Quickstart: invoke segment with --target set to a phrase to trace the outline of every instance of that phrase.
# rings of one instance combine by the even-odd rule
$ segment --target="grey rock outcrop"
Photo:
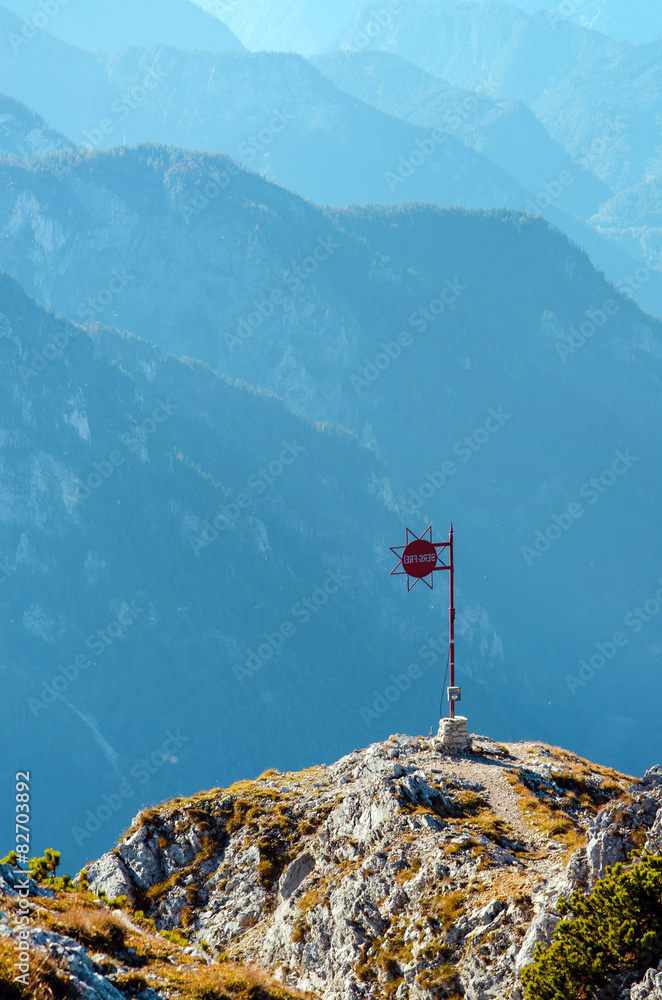
[[[286,984],[332,1000],[381,997],[387,984],[396,997],[423,1000],[454,990],[473,1000],[520,998],[519,974],[532,958],[536,943],[550,944],[557,923],[556,902],[579,886],[589,889],[613,861],[624,859],[637,841],[658,836],[662,811],[662,782],[655,768],[619,802],[608,804],[626,791],[627,780],[617,774],[609,783],[586,763],[532,744],[497,745],[473,736],[470,753],[439,753],[437,741],[398,735],[325,766],[297,774],[266,773],[256,781],[206,793],[139,814],[122,843],[88,869],[92,888],[133,898],[164,929],[185,928],[191,941],[270,970]],[[522,785],[571,819],[577,830],[586,830],[587,844],[564,862],[563,845],[526,823],[513,787]],[[593,818],[571,789],[592,795],[607,806]]]
[[[30,949],[35,949],[52,957],[60,967],[65,967],[69,975],[71,984],[83,1000],[125,1000],[125,996],[103,975],[103,971],[90,957],[84,947],[71,938],[39,928],[29,928],[26,936],[22,938],[22,942],[27,941]],[[19,934],[10,924],[4,914],[0,914],[0,936],[15,942]]]
[[[648,970],[642,981],[631,988],[629,1000],[662,1000],[662,961],[656,970],[652,969]]]
[[[18,897],[21,893],[18,891],[27,887],[29,897],[48,897],[53,898],[55,894],[52,890],[45,886],[41,886],[36,882],[8,864],[0,864],[0,896]]]

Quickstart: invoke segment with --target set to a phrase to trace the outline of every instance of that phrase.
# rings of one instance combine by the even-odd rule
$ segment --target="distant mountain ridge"
[[[0,62],[0,83],[66,133],[78,145],[93,149],[147,141],[227,154],[316,202],[340,205],[415,199],[488,208],[506,204],[524,207],[527,192],[502,169],[443,130],[420,127],[386,115],[343,92],[299,56],[283,54],[191,53],[165,47],[132,48],[110,57],[85,51],[42,36],[27,49],[13,54],[0,33],[0,48],[6,48],[6,59]],[[8,32],[17,19],[0,10],[0,26]],[[82,92],[78,82],[84,74],[88,86]]]
[[[651,429],[657,419],[662,337],[658,320],[646,315],[595,271],[584,254],[540,220],[508,212],[478,213],[416,205],[331,212],[316,207],[221,158],[149,146],[83,156],[58,181],[56,161],[33,168],[1,166],[0,262],[45,304],[73,319],[96,321],[132,331],[162,350],[200,359],[225,375],[273,393],[308,421],[342,424],[382,460],[396,537],[407,525],[447,532],[451,517],[463,541],[465,668],[480,712],[518,702],[518,717],[572,735],[589,697],[594,728],[581,731],[591,755],[637,763],[643,751],[628,716],[613,717],[613,691],[621,672],[610,668],[601,687],[581,661],[603,663],[595,646],[620,629],[628,614],[657,591],[656,545],[660,530],[651,501],[662,486]],[[662,621],[654,616],[640,636],[628,627],[619,663],[649,687],[656,685],[655,650]],[[138,365],[126,341],[115,342],[113,359],[131,373]],[[380,661],[367,653],[365,676],[373,681]],[[589,481],[603,475],[611,488],[595,492]],[[615,528],[627,516],[628,540]],[[655,741],[658,725],[651,714],[648,732]],[[287,620],[294,596],[275,622]],[[501,694],[509,677],[517,692]]]
[[[36,156],[71,149],[73,145],[64,135],[50,128],[43,119],[24,104],[5,94],[0,94],[0,157],[15,157],[19,159],[30,159]]]
[[[586,218],[593,213],[589,205],[598,205],[611,196],[611,190],[586,170],[579,170],[560,145],[553,141],[531,111],[519,101],[496,100],[483,91],[476,93],[454,87],[389,52],[364,50],[359,52],[340,52],[318,57],[312,62],[338,86],[385,112],[424,126],[448,130],[470,147],[488,156],[531,192],[544,191],[544,183],[568,170],[574,179],[555,200],[556,205]]]
[[[88,49],[110,52],[129,46],[155,44],[176,45],[186,50],[225,51],[243,51],[244,47],[225,24],[203,12],[199,6],[189,0],[114,0],[111,5],[102,0],[85,0],[85,4],[75,4],[71,7],[59,0],[37,7],[29,0],[3,0],[2,6],[20,17],[23,21],[11,33],[13,37],[8,39],[14,51],[19,51],[44,29],[66,42]]]
[[[319,752],[338,753],[364,725],[361,711],[409,657],[412,640],[419,647],[439,634],[437,621],[429,633],[411,606],[393,607],[389,542],[402,530],[383,464],[344,429],[310,424],[267,393],[232,383],[197,362],[181,361],[144,342],[94,324],[92,334],[45,311],[10,278],[0,274],[0,514],[3,522],[0,543],[0,682],[19,696],[0,700],[0,726],[5,733],[21,719],[14,750],[20,757],[32,743],[33,794],[46,804],[30,830],[39,843],[59,829],[58,845],[68,866],[79,865],[120,832],[140,802],[176,795],[192,783],[216,779],[221,756],[225,782],[265,767],[274,756],[302,767]],[[405,718],[425,701],[438,702],[437,654],[432,653],[400,710]],[[75,836],[93,796],[103,803],[115,803],[105,821],[82,840]],[[106,279],[105,293],[119,302],[137,278],[120,270]],[[6,810],[0,824],[3,842],[13,836]],[[181,733],[179,748],[165,742],[166,733]],[[344,724],[327,708],[342,703]],[[311,712],[327,718],[311,727]],[[72,740],[81,752],[71,760]]]

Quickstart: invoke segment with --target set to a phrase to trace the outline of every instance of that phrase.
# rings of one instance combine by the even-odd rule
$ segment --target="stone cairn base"
[[[445,718],[440,720],[438,734],[433,739],[433,744],[436,750],[443,752],[461,752],[469,749],[470,745],[467,718],[462,716],[457,716],[453,718]]]

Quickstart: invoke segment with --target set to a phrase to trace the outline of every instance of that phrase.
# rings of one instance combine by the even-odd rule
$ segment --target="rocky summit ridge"
[[[470,1000],[522,1000],[521,974],[538,942],[549,944],[558,920],[555,904],[577,887],[589,891],[612,864],[626,860],[634,848],[662,854],[662,766],[652,767],[640,781],[588,762],[567,751],[534,742],[504,743],[473,735],[466,753],[440,752],[434,739],[396,735],[333,762],[295,773],[266,772],[257,779],[171,801],[139,813],[115,849],[83,870],[94,899],[124,908],[120,919],[137,935],[156,935],[181,953],[166,960],[194,984],[198,975],[227,975],[230,969],[262,970],[271,985],[245,996],[295,996],[300,991],[327,1000],[392,997],[399,998],[466,997]],[[206,993],[175,986],[162,957],[154,968],[146,961],[132,981],[126,954],[103,960],[91,955],[111,993],[88,981],[83,994],[89,1000],[135,996],[137,1000],[244,995],[238,989]],[[658,969],[640,969],[617,981],[610,995],[631,1000],[662,1000],[662,962]],[[55,932],[51,923],[36,944],[67,963],[77,942]],[[0,889],[10,900],[11,884],[0,880]],[[0,938],[11,931],[0,915]]]

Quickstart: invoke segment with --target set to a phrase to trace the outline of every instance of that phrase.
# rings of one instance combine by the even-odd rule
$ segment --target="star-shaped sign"
[[[420,579],[433,590],[434,572],[442,570],[450,570],[451,566],[444,563],[439,551],[449,547],[450,543],[432,543],[432,529],[430,525],[427,530],[418,536],[407,527],[406,532],[406,546],[391,547],[391,551],[398,557],[399,561],[396,567],[392,570],[391,575],[407,575],[408,591],[412,589]]]

